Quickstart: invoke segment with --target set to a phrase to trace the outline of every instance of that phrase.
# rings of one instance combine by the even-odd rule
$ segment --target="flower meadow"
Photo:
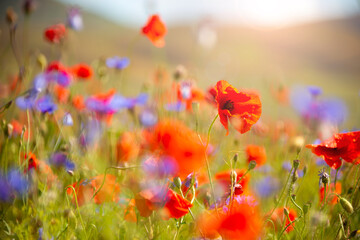
[[[126,71],[132,63],[132,56],[108,56],[90,63],[66,60],[64,45],[71,45],[71,39],[80,34],[85,24],[79,8],[69,8],[65,20],[42,29],[42,44],[51,49],[47,52],[34,54],[25,59],[22,53],[22,43],[16,34],[18,25],[24,24],[18,16],[22,14],[26,19],[37,13],[34,1],[26,0],[20,13],[9,7],[6,12],[6,21],[9,37],[9,48],[17,64],[17,71],[1,85],[0,184],[0,239],[245,239],[358,239],[360,234],[360,131],[345,129],[344,122],[353,108],[337,97],[325,97],[322,88],[313,85],[301,86],[290,90],[285,87],[267,90],[279,105],[286,105],[297,113],[297,121],[269,120],[264,115],[264,99],[257,89],[247,89],[234,79],[218,79],[203,89],[185,66],[156,69],[150,84],[137,89],[137,94],[131,95],[114,81],[123,81],[130,85],[132,80],[127,78]],[[146,39],[148,48],[154,51],[166,47],[167,25],[159,14],[153,14],[138,30],[138,37]]]

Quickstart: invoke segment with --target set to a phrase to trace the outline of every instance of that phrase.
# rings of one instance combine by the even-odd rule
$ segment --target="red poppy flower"
[[[65,38],[66,34],[66,28],[64,24],[58,24],[51,26],[46,29],[45,28],[44,36],[46,39],[47,40],[52,43],[60,43],[61,40]]]
[[[79,78],[82,79],[87,80],[91,79],[93,75],[93,71],[91,67],[89,65],[85,64],[80,64],[73,66],[71,69],[74,75]]]
[[[225,171],[224,171],[216,173],[215,178],[224,188],[226,190],[228,190],[230,185],[231,185],[231,180],[230,175],[231,171],[229,170]],[[242,189],[242,190],[246,190],[250,179],[250,175],[248,174],[246,174],[241,180],[239,183],[241,185]],[[239,179],[243,176],[246,171],[247,170],[241,169],[236,169],[235,171],[237,174],[237,180],[235,181],[239,181]]]
[[[169,189],[166,196],[166,203],[164,207],[166,211],[165,212],[167,218],[179,218],[185,215],[189,212],[189,208],[193,207],[192,206],[191,202],[181,196],[175,192],[173,190]]]
[[[142,29],[142,33],[147,36],[152,43],[157,47],[163,47],[165,44],[164,37],[167,31],[165,24],[163,23],[158,15],[152,15],[149,19],[145,26]]]
[[[124,213],[124,219],[129,222],[137,222],[137,218],[135,210],[135,199],[131,199],[129,202],[128,206],[125,208]]]
[[[140,150],[140,146],[138,142],[134,133],[130,132],[124,132],[121,136],[116,146],[117,154],[117,160],[120,161],[126,162],[132,159],[135,159],[138,155]]]
[[[256,165],[259,166],[263,165],[266,161],[266,152],[264,147],[255,145],[249,145],[246,147],[247,161],[249,161],[247,162],[254,161],[258,164]]]
[[[91,186],[89,181],[81,180],[83,181],[73,183],[71,186],[74,188],[76,193],[78,205],[81,206],[85,204],[86,203],[90,202],[94,193],[94,188]],[[72,200],[75,205],[75,196],[73,190],[70,188],[67,189],[67,194],[71,196],[72,196]]]
[[[101,204],[105,202],[117,202],[119,199],[120,187],[118,183],[116,181],[116,176],[110,174],[106,174],[105,178],[105,182],[104,179],[104,175],[99,175],[94,178],[91,182],[92,187],[93,187],[95,192],[101,187],[100,191],[96,194],[94,198],[94,202],[97,204]],[[104,184],[102,186],[103,180]]]
[[[215,210],[207,212],[200,216],[197,222],[197,226],[200,233],[202,237],[209,239],[213,239],[218,238],[221,234],[222,239],[226,240],[241,239],[248,239],[246,240],[258,239],[261,234],[262,228],[262,219],[256,207],[251,206],[245,203],[239,203],[236,201],[234,201],[230,213],[227,206],[224,208],[219,209],[218,215]]]
[[[77,95],[79,96],[74,96],[72,99],[72,103],[73,105],[76,109],[81,111],[81,110],[85,109],[86,106],[85,103],[83,96]]]
[[[327,196],[326,200],[328,201],[326,202],[332,205],[335,205],[337,202],[337,196],[334,194],[332,193],[336,193],[340,195],[342,191],[341,183],[336,183],[335,190],[334,187],[334,183],[330,184],[330,190],[328,185],[326,191]],[[325,190],[324,187],[325,186],[321,187],[319,191],[320,197],[320,203],[322,203],[324,199],[324,194]]]
[[[140,216],[146,217],[150,216],[153,211],[160,208],[162,205],[164,201],[165,196],[164,195],[163,189],[158,188],[160,189],[146,189],[136,194],[135,195],[135,204],[137,209],[138,209]]]
[[[228,120],[233,120],[233,124],[236,129],[242,134],[250,130],[252,125],[256,123],[259,119],[261,114],[261,104],[259,96],[257,94],[249,92],[238,92],[238,90],[231,86],[228,82],[222,80],[216,83],[216,101],[218,105],[218,111],[221,122],[227,131],[227,136],[229,132],[228,127]]]
[[[93,199],[95,204],[101,204],[105,202],[109,202],[113,201],[114,202],[118,201],[119,197],[118,196],[120,192],[120,187],[118,183],[116,183],[116,176],[109,174],[107,174],[104,181],[104,175],[99,175],[89,180],[83,180],[80,182],[72,184],[75,189],[79,206],[80,206],[91,201],[93,196],[96,191],[97,193]],[[67,195],[73,195],[73,201],[75,204],[75,197],[71,188],[67,188]],[[101,188],[98,192],[98,190],[101,186]],[[103,180],[104,184],[102,186]]]
[[[66,88],[59,85],[56,85],[54,88],[55,95],[59,102],[63,103],[66,102],[70,94],[70,90]]]
[[[192,104],[194,101],[199,102],[205,99],[204,94],[202,90],[194,86],[192,86],[192,83],[183,81],[184,82],[180,82],[177,86],[177,95],[178,101],[180,101],[184,103],[186,107],[186,110],[191,111],[192,111]]]
[[[289,217],[290,218],[285,220],[286,217],[284,213],[284,208],[277,208],[273,213],[271,217],[271,219],[275,224],[276,230],[279,231],[290,223],[289,219],[293,221],[296,219],[297,215],[296,211],[292,209],[289,210]],[[286,230],[286,232],[290,232],[294,229],[293,227],[295,223],[292,223]],[[285,225],[283,225],[284,221],[285,221]]]
[[[205,147],[201,144],[197,134],[187,127],[182,122],[176,121],[167,120],[159,122],[153,129],[144,132],[145,137],[149,145],[151,151],[159,153],[163,155],[172,157],[177,163],[177,171],[174,175],[184,178],[194,171],[198,171],[205,163]]]
[[[67,72],[68,69],[60,62],[58,61],[54,61],[50,63],[46,69],[47,72],[56,71],[60,71]]]
[[[317,145],[314,144],[305,146],[311,149],[314,154],[323,158],[329,166],[337,170],[342,164],[341,159],[347,162],[354,164],[360,164],[360,131],[356,131],[358,132],[354,132],[335,134],[329,139]]]
[[[24,172],[28,172],[26,171],[33,169],[31,168],[37,169],[38,163],[38,158],[37,160],[36,155],[31,152],[30,151],[28,155],[26,154],[25,153],[24,158],[25,162],[27,159],[28,163],[28,168],[24,170]]]

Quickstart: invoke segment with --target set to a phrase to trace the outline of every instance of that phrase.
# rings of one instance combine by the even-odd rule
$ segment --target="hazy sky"
[[[128,25],[137,26],[143,24],[150,14],[157,13],[165,20],[167,24],[177,24],[200,19],[204,17],[210,16],[218,21],[223,22],[240,23],[248,25],[263,27],[279,27],[304,22],[329,18],[335,18],[359,12],[358,0],[57,0],[73,5],[77,5],[86,10],[101,15],[106,18],[116,22]]]

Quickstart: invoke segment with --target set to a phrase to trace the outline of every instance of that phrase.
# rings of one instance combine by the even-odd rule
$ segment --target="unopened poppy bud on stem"
[[[182,184],[181,179],[179,177],[175,177],[177,178],[174,178],[174,185],[178,188],[180,189]]]
[[[232,184],[236,183],[237,178],[237,174],[236,171],[232,170],[230,174],[230,179]]]
[[[12,26],[15,25],[16,22],[18,17],[17,16],[17,15],[13,9],[12,7],[9,7],[6,12],[6,20],[8,23],[8,24]]]
[[[283,210],[286,217],[289,217],[289,210],[286,208],[283,209]]]
[[[37,62],[43,71],[45,69],[47,65],[47,61],[46,57],[42,54],[40,54],[42,53],[38,54],[37,58]]]
[[[256,161],[252,160],[253,161],[250,161],[248,168],[249,171],[255,168],[256,166]]]
[[[311,207],[311,203],[306,203],[305,205],[304,203],[303,210],[304,214],[307,214]]]
[[[233,158],[233,166],[235,166],[237,162],[238,158],[238,154],[236,153]]]
[[[298,178],[298,174],[297,171],[295,171],[292,176],[292,183],[295,183],[296,182]]]
[[[342,197],[338,196],[339,198],[340,203],[344,210],[351,214],[354,212],[352,204],[346,199]]]

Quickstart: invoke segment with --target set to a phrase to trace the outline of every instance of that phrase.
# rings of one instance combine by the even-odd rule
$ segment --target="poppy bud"
[[[297,180],[298,179],[298,175],[297,171],[295,171],[292,176],[292,183],[294,184]]]
[[[47,65],[47,61],[46,57],[42,54],[39,54],[37,57],[37,62],[43,71],[45,69]]]
[[[283,210],[286,217],[288,218],[289,216],[289,210],[286,208],[283,209]]]
[[[16,23],[17,19],[17,15],[13,9],[14,8],[11,7],[7,8],[6,15],[6,21],[7,21],[9,25],[13,26]]]
[[[233,158],[233,166],[235,166],[237,162],[238,158],[238,154],[236,153]]]
[[[256,166],[256,161],[252,160],[253,161],[250,161],[248,168],[248,170],[251,170],[255,168]]]
[[[293,162],[293,166],[295,170],[297,170],[300,164],[300,161],[298,160],[294,160]]]
[[[30,15],[36,8],[36,4],[34,0],[25,0],[23,6],[23,11],[26,15]]]
[[[179,177],[175,177],[174,180],[174,184],[179,190],[181,187],[182,183],[180,178]]]
[[[307,166],[304,166],[303,171],[303,175],[305,176],[307,172]]]
[[[345,210],[349,213],[352,214],[354,212],[352,204],[346,199],[339,196],[341,206],[342,206],[344,210]]]
[[[311,207],[311,203],[309,202],[303,205],[303,210],[304,214],[307,214],[309,211]]]
[[[8,125],[7,123],[7,136],[12,136],[13,130],[13,125],[9,123]]]
[[[230,179],[232,184],[235,184],[237,179],[237,175],[236,171],[232,170],[230,174]]]
[[[26,126],[24,125],[22,129],[21,138],[22,140],[26,131]]]
[[[182,65],[178,65],[176,68],[176,69],[173,76],[175,78],[173,79],[177,81],[183,78],[187,75],[187,71],[185,67]]]
[[[292,194],[291,197],[295,202],[296,200],[296,195],[294,194]]]

